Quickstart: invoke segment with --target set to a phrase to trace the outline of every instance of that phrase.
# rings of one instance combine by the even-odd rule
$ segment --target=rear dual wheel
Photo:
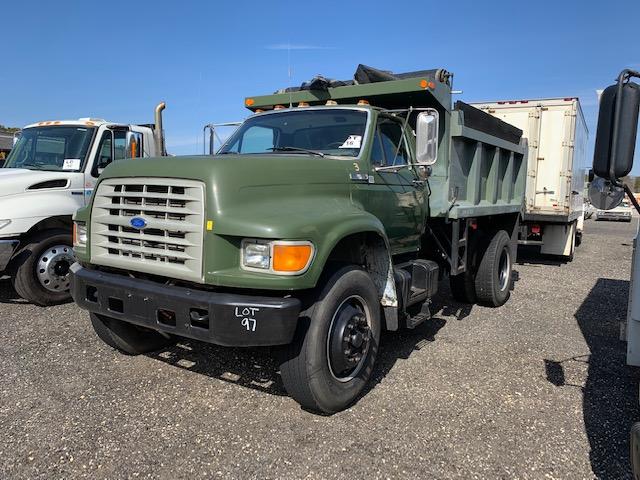
[[[500,230],[493,237],[485,249],[477,254],[480,259],[475,272],[472,264],[467,271],[458,275],[450,277],[450,284],[452,293],[455,299],[464,303],[478,303],[485,306],[496,307],[503,305],[509,299],[512,282],[512,276],[513,264],[511,252],[511,243],[510,238],[506,231]]]

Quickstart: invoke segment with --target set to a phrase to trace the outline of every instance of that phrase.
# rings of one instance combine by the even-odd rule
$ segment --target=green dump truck
[[[359,66],[353,81],[339,82],[323,78],[271,95],[245,98],[245,106],[254,113],[231,135],[215,155],[144,159],[110,165],[103,173],[88,206],[76,212],[74,246],[78,262],[72,266],[72,294],[78,305],[89,311],[94,330],[105,343],[130,355],[158,349],[181,337],[228,346],[282,346],[281,377],[289,394],[305,408],[327,413],[343,410],[356,399],[372,374],[382,331],[412,328],[430,318],[429,305],[441,279],[449,277],[453,295],[459,300],[497,307],[509,300],[525,183],[527,146],[520,130],[463,103],[451,101],[451,74],[442,69],[396,74]]]

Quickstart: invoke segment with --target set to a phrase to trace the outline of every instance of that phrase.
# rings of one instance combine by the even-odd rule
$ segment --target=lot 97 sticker
[[[261,310],[257,307],[243,306],[236,306],[234,310],[234,316],[239,319],[241,319],[241,326],[245,328],[246,330],[251,332],[255,332],[257,323],[255,316]]]
[[[361,141],[362,137],[359,135],[349,135],[347,139],[345,141],[339,148],[343,149],[344,148],[353,148],[353,149],[362,147],[361,146]]]

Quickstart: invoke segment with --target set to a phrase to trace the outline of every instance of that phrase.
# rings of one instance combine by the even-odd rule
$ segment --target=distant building
[[[11,150],[13,146],[13,133],[1,132],[0,130],[0,160],[5,159],[8,154]]]

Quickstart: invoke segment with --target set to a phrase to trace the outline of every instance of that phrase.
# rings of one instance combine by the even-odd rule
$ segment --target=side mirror
[[[126,147],[125,158],[129,159],[130,158],[136,158],[140,157],[140,147],[138,139],[139,134],[135,132],[128,131],[126,134]]]
[[[429,109],[418,114],[416,126],[416,163],[420,165],[432,165],[437,161],[438,145],[439,121],[439,113],[434,109]]]
[[[594,152],[593,169],[597,176],[613,181],[626,176],[632,169],[638,123],[638,116],[640,104],[640,85],[628,81],[629,77],[634,73],[626,70],[621,73],[617,84],[606,87],[601,96],[596,139]]]

